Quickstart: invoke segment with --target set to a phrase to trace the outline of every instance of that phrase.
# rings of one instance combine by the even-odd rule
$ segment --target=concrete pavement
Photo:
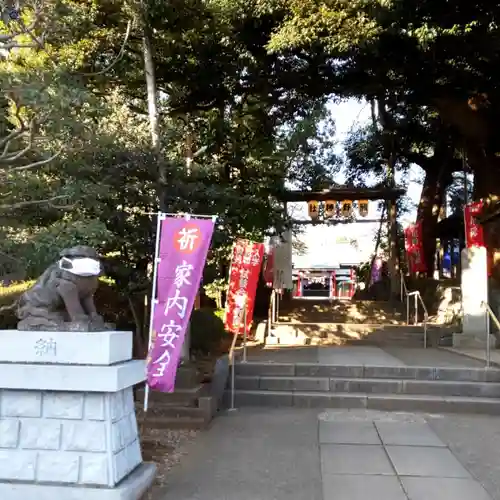
[[[500,458],[500,420],[496,417],[469,417],[458,415],[426,415],[403,413],[390,413],[365,410],[335,410],[321,411],[309,409],[259,409],[245,408],[225,415],[217,419],[211,428],[194,443],[183,463],[172,471],[168,486],[160,500],[359,500],[369,498],[389,500],[500,500],[499,476]],[[483,460],[481,451],[486,443],[490,445]]]

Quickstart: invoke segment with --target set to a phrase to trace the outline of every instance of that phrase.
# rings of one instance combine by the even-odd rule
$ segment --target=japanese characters
[[[157,269],[157,292],[154,303],[153,314],[153,329],[151,333],[152,343],[148,358],[148,384],[151,389],[166,392],[172,392],[175,384],[175,378],[187,327],[199,286],[215,223],[210,219],[191,219],[167,217],[161,223],[159,254],[156,259]]]
[[[256,243],[244,240],[238,240],[234,246],[229,283],[225,314],[225,323],[227,330],[233,333],[242,333],[244,329],[244,325],[246,322],[248,332],[252,321],[254,302],[258,280],[261,268],[264,251],[264,247],[262,243]]]

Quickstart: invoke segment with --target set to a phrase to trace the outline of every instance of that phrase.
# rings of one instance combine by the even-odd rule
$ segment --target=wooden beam
[[[387,222],[387,219],[368,219],[360,218],[358,219],[337,219],[315,220],[293,220],[291,221],[293,225],[317,225],[321,224],[332,225],[342,224],[357,223],[374,223]]]
[[[311,191],[291,190],[284,193],[282,201],[293,202],[307,202],[312,200],[323,201],[329,200],[340,201],[347,199],[355,201],[358,200],[395,200],[406,193],[406,190],[402,188],[351,188],[343,187],[341,188],[333,188],[321,191]]]

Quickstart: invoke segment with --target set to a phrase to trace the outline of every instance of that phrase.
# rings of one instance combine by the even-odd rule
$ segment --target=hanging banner
[[[382,277],[382,260],[380,257],[376,257],[373,261],[373,264],[371,269],[371,273],[370,284],[373,284],[378,282],[381,281]]]
[[[319,202],[314,200],[308,202],[308,213],[310,218],[313,219],[317,219],[319,215]]]
[[[302,295],[302,280],[303,274],[300,270],[297,276],[296,287],[294,296],[297,297],[301,297]]]
[[[272,238],[269,247],[264,259],[263,268],[263,278],[265,283],[267,287],[272,287],[273,285],[274,270],[275,250],[275,246]]]
[[[329,296],[331,299],[337,297],[337,287],[336,272],[332,271],[330,275],[330,292]]]
[[[325,202],[325,209],[324,213],[326,218],[330,218],[334,216],[336,214],[337,210],[336,202],[332,200],[329,200]]]
[[[410,225],[404,229],[405,251],[408,270],[409,273],[413,273],[414,268],[412,254],[411,249],[412,251],[413,237],[413,225]]]
[[[253,316],[255,298],[264,252],[264,247],[263,243],[257,243],[246,240],[237,240],[234,246],[229,278],[229,284],[226,302],[224,323],[227,331],[237,334],[242,334],[244,329],[244,307],[246,307],[246,315],[247,333],[250,332]]]
[[[367,200],[359,200],[358,203],[358,208],[359,214],[361,217],[365,217],[368,215],[369,211],[369,201]]]
[[[282,234],[282,238],[277,238],[278,243],[275,248],[274,258],[273,279],[273,285],[274,289],[281,290],[285,289],[289,290],[293,288],[292,261],[292,232],[289,230]]]
[[[160,227],[158,256],[156,260],[157,270],[157,290],[156,299],[153,303],[152,319],[151,346],[147,361],[147,381],[150,388],[162,392],[173,392],[177,369],[188,323],[199,287],[214,228],[214,219],[205,219],[169,217],[162,216]]]
[[[350,217],[352,214],[353,209],[352,202],[351,200],[343,200],[341,204],[341,215],[344,217]]]
[[[485,247],[483,228],[475,219],[481,212],[483,208],[483,201],[479,201],[468,204],[464,209],[465,228],[466,238],[466,248],[477,247]]]
[[[408,266],[410,273],[426,272],[427,270],[423,254],[422,224],[421,220],[405,229],[405,245],[407,256]]]

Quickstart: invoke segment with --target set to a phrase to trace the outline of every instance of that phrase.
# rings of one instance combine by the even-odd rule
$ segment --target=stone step
[[[500,398],[500,383],[438,380],[413,380],[346,378],[296,377],[277,377],[237,376],[235,382],[236,390],[302,391],[309,391],[343,393],[392,394],[396,394],[476,397],[489,398]]]
[[[392,345],[397,344],[408,347],[422,347],[424,337],[423,325],[372,324],[368,323],[339,323],[319,322],[315,323],[299,322],[281,323],[273,325],[272,336],[266,337],[266,345],[287,345],[291,346],[312,345]],[[434,340],[448,333],[449,327],[429,324],[427,329],[428,341],[431,345]]]
[[[203,418],[189,418],[185,417],[181,418],[173,417],[152,417],[148,416],[145,422],[141,418],[138,421],[139,426],[143,426],[148,428],[161,429],[191,429],[193,430],[206,428],[210,422]]]
[[[344,337],[349,338],[354,336],[359,337],[377,333],[386,335],[391,334],[405,334],[409,335],[414,334],[422,334],[423,330],[423,325],[382,324],[364,323],[314,322],[280,322],[273,325],[273,330],[279,333],[292,335],[299,334],[322,336],[326,336],[329,334],[334,334],[340,337]],[[429,325],[429,329],[438,327]]]
[[[235,369],[237,376],[259,376],[306,377],[379,379],[422,380],[438,380],[484,382],[500,382],[500,369],[491,368],[434,367],[402,366],[339,365],[312,363],[279,363],[251,362],[237,363]]]
[[[164,393],[156,391],[149,391],[149,403],[160,404],[167,406],[197,406],[197,401],[201,394],[204,385],[200,384],[195,387],[188,389],[177,389],[172,393]],[[140,388],[135,391],[135,398],[136,402],[142,405],[144,400],[144,388]]]
[[[249,406],[258,407],[293,407],[326,409],[330,408],[343,409],[368,409],[385,411],[440,413],[460,413],[494,415],[500,415],[500,399],[486,398],[472,398],[452,396],[447,397],[428,395],[374,394],[359,393],[345,394],[336,394],[325,392],[261,391],[240,391],[235,392],[235,407]],[[229,391],[226,391],[226,400],[229,400]]]
[[[150,416],[155,417],[192,418],[199,418],[197,417],[205,418],[205,413],[202,409],[197,407],[166,405],[159,403],[152,403],[148,409],[147,420]],[[142,404],[136,408],[138,415],[142,408]]]
[[[280,318],[301,321],[330,321],[347,322],[351,321],[359,323],[368,322],[376,323],[399,322],[406,321],[406,307],[400,303],[392,304],[388,302],[380,301],[340,301],[336,300],[330,301],[309,299],[305,300],[296,299],[289,301],[281,301],[279,309]]]

